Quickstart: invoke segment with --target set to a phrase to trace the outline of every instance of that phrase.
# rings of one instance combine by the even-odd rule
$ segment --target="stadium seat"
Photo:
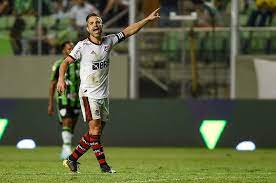
[[[25,30],[22,34],[22,36],[23,38],[28,40],[29,39],[34,39],[35,37],[35,31],[30,29]]]
[[[231,42],[229,42],[230,32],[217,32],[216,35],[216,44],[215,46],[216,54],[218,54],[218,58],[217,56],[218,61],[226,61],[227,59],[228,53],[227,55],[229,48],[229,44],[227,44]]]
[[[7,28],[9,29],[13,26],[15,21],[15,17],[13,16],[9,16],[5,17],[7,18]]]
[[[211,61],[212,57],[212,47],[213,49],[212,40],[212,36],[210,32],[202,32],[201,35],[202,33],[200,41],[200,49],[202,52],[201,51],[199,59],[202,61],[207,63]]]
[[[23,16],[22,18],[25,20],[26,24],[26,29],[34,29],[36,20],[37,19],[33,16]]]
[[[239,25],[242,26],[246,26],[247,24],[248,19],[249,15],[245,14],[239,14]]]
[[[240,31],[240,34],[241,38],[246,39],[250,39],[250,34],[252,34],[248,31]]]
[[[275,54],[276,48],[276,41],[275,43],[276,39],[275,34],[272,30],[272,32],[268,32],[267,35],[268,35],[267,40],[267,49],[268,49],[267,53],[271,54]]]
[[[0,56],[9,56],[13,55],[13,51],[10,40],[9,36],[9,32],[7,31],[1,31],[0,34],[0,43],[1,41],[0,48]]]
[[[250,44],[252,35],[251,34],[253,33],[246,31],[240,31],[240,52],[244,54],[245,54],[249,53],[250,49]]]
[[[58,43],[60,44],[65,41],[68,40],[76,41],[78,36],[76,31],[67,29],[66,30],[60,31],[58,31],[57,36]]]
[[[168,34],[167,32],[163,38],[162,45],[162,51],[167,53],[167,56],[171,58],[173,58],[177,55],[175,53],[180,49],[179,38],[179,33],[173,32],[168,32]]]
[[[0,16],[0,30],[4,30],[8,28],[8,21],[6,16]]]
[[[52,27],[54,25],[55,21],[51,16],[42,16],[41,19],[42,25],[47,27],[47,29],[51,29],[49,28]]]
[[[272,26],[276,26],[276,20],[275,15],[272,19]]]
[[[213,36],[213,32],[199,32],[197,38],[197,54],[199,59],[203,61],[208,63],[214,59],[217,61],[225,61],[229,60],[227,58],[229,54],[229,34],[231,34],[227,31],[223,32],[219,31],[215,31]],[[215,51],[215,59],[213,53],[214,53]]]
[[[257,54],[255,53],[264,54],[267,52],[267,37],[269,36],[268,32],[262,32],[260,35],[260,32],[253,32],[252,35],[251,43],[250,48],[250,53]]]
[[[64,17],[60,22],[59,29],[67,29],[70,25],[70,18],[66,17]]]
[[[205,44],[204,39],[205,41],[206,33],[204,32],[198,32],[197,35],[197,48],[195,48],[199,51],[197,51],[197,55],[198,59],[202,60],[205,54],[205,50],[204,50],[205,48]]]

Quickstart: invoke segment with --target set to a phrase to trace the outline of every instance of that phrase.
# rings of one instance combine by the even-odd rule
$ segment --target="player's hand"
[[[61,93],[65,92],[66,88],[66,84],[64,80],[58,80],[57,86],[57,90],[60,94]]]
[[[146,18],[150,21],[155,20],[155,19],[160,18],[160,16],[159,12],[160,8],[159,8],[155,10]]]
[[[54,110],[53,105],[49,104],[48,107],[48,114],[49,116],[53,116],[54,114]]]

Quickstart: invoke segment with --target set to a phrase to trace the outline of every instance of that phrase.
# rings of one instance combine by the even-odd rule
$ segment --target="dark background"
[[[203,147],[204,143],[199,133],[199,128],[202,120],[209,119],[223,119],[228,121],[227,125],[216,147],[235,147],[240,141],[250,140],[254,142],[257,147],[276,147],[275,141],[276,137],[275,129],[276,127],[276,101],[270,100],[194,100],[166,99],[162,100],[152,99],[144,100],[111,100],[110,105],[110,113],[111,121],[105,128],[103,140],[104,144],[110,146],[171,146],[194,147]],[[57,117],[51,117],[47,116],[47,99],[0,99],[0,118],[9,118],[9,123],[0,142],[1,145],[15,145],[20,140],[26,138],[30,138],[34,139],[38,146],[51,145],[58,145],[62,144],[60,133],[61,128],[57,121]],[[82,122],[82,117],[76,128],[73,144],[77,144],[80,137],[87,129],[86,124]]]

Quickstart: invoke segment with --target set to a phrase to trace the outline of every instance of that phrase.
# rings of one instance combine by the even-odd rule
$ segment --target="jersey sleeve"
[[[52,67],[52,70],[50,78],[51,81],[57,81],[59,76],[59,70],[60,64],[59,63],[55,63]]]
[[[111,39],[112,45],[113,46],[125,40],[125,36],[123,32],[119,32],[119,33],[109,35],[108,38]]]
[[[73,61],[79,60],[81,57],[81,47],[82,49],[81,44],[79,41],[70,53],[69,56],[73,59],[75,60]]]

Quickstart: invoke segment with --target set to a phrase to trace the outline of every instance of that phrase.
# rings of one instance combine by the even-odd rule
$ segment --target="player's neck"
[[[95,37],[91,35],[88,36],[90,37],[88,37],[91,42],[95,44],[100,45],[102,42],[102,37]]]

